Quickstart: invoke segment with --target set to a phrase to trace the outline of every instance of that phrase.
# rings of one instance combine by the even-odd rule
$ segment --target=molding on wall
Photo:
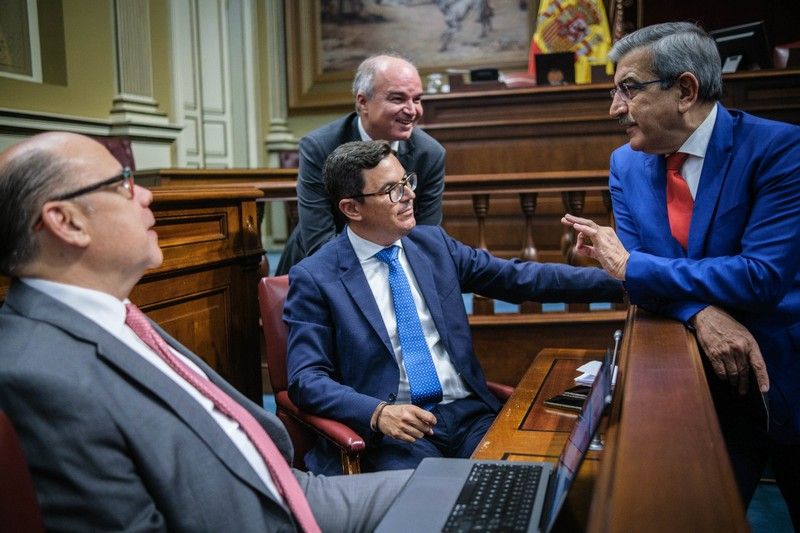
[[[181,131],[179,126],[171,124],[153,124],[132,122],[116,123],[111,120],[105,120],[49,113],[0,108],[0,134],[3,138],[2,144],[6,146],[35,134],[47,131],[64,131],[95,136],[125,136],[131,138],[137,169],[172,167],[171,146]]]

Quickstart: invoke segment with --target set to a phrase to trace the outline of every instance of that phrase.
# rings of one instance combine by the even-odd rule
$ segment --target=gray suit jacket
[[[14,282],[0,314],[0,408],[8,414],[18,432],[30,466],[48,530],[84,531],[88,530],[253,531],[294,531],[293,519],[273,497],[225,433],[196,401],[156,368],[96,324],[65,305],[20,282]],[[196,356],[157,327],[167,342],[200,366],[216,384],[248,409],[264,427],[288,461],[292,454],[290,438],[278,419],[246,399]],[[302,485],[308,486],[308,475],[297,473]]]
[[[337,206],[332,205],[325,189],[322,169],[327,156],[342,144],[360,139],[357,123],[357,114],[353,112],[310,133],[300,141],[300,157],[297,188],[299,220],[298,225],[289,237],[277,269],[277,275],[287,274],[292,266],[315,251],[342,231],[345,221]],[[410,138],[400,142],[397,153],[399,161],[407,171],[414,171],[419,175],[414,210],[417,223],[423,225],[439,225],[442,220],[442,195],[444,190],[445,150],[437,141],[416,126]]]

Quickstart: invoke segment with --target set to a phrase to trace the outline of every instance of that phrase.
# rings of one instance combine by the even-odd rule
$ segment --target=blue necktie
[[[396,315],[397,326],[403,361],[409,381],[412,404],[428,409],[439,403],[442,398],[442,389],[422,329],[407,277],[398,259],[399,247],[393,245],[378,252],[375,257],[389,266],[389,283]]]

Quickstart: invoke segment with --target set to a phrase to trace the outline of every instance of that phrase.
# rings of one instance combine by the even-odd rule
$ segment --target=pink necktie
[[[694,203],[687,183],[680,173],[680,169],[688,157],[686,153],[677,152],[666,157],[666,185],[668,218],[672,235],[686,250],[688,246],[688,236]]]
[[[126,305],[127,311],[126,324],[158,355],[177,373],[206,397],[211,400],[216,408],[239,425],[263,458],[272,478],[295,518],[301,529],[307,533],[320,532],[307,500],[297,480],[294,476],[288,464],[264,429],[247,410],[208,379],[198,374],[172,353],[167,343],[152,327],[146,316],[134,304],[130,303]]]

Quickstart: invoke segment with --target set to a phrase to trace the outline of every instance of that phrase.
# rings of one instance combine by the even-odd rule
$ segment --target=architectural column
[[[149,0],[114,0],[113,5],[116,74],[115,87],[116,92],[110,113],[111,134],[132,137],[134,156],[138,167],[171,166],[170,145],[181,131],[178,126],[171,125],[165,113],[159,110],[158,103],[153,97]]]
[[[279,152],[284,151],[296,150],[298,145],[297,141],[288,127],[287,117],[288,113],[286,91],[287,83],[285,33],[285,17],[283,0],[266,0],[265,21],[268,58],[266,62],[268,85],[270,122],[269,129],[265,142],[268,167],[279,167]]]

